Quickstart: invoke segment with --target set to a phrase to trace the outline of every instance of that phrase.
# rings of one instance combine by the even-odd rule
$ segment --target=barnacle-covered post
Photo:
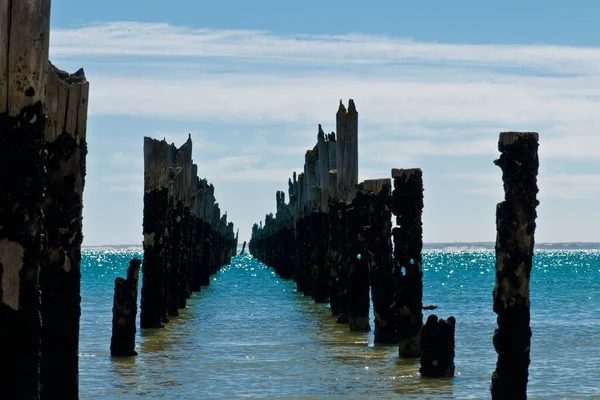
[[[530,317],[530,277],[534,247],[534,239],[538,188],[537,183],[537,176],[539,165],[538,153],[539,139],[538,132],[501,132],[499,139],[498,148],[501,153],[500,158],[494,162],[501,168],[505,194],[504,201],[498,204],[496,210],[497,237],[496,242],[496,280],[493,295],[493,308],[497,316],[498,327],[495,332],[493,341],[498,357],[496,369],[492,376],[491,393],[493,399],[527,399],[528,368],[530,363],[530,344],[531,340]]]
[[[393,271],[391,228],[391,211],[390,207],[391,187],[391,179],[382,179],[364,180],[362,189],[369,194],[366,198],[366,213],[364,239],[361,254],[369,268],[371,288],[375,319],[374,339],[376,343],[384,343],[393,344],[397,343],[396,322],[396,316],[392,308],[395,298],[395,291]]]
[[[455,329],[456,321],[453,315],[446,320],[440,319],[433,313],[428,318],[420,333],[422,346],[420,361],[420,370],[421,376],[428,377],[453,377],[455,370],[454,358],[455,356]]]
[[[400,357],[414,358],[419,357],[421,349],[420,333],[423,322],[422,307],[423,288],[422,279],[422,226],[423,190],[422,171],[417,168],[412,169],[393,169],[394,190],[392,196],[392,211],[396,218],[396,226],[392,231],[394,243],[394,273],[396,277],[396,297],[397,327],[399,346],[399,353]]]

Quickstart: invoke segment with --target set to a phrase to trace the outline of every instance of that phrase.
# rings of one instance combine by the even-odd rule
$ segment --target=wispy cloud
[[[586,172],[600,166],[600,69],[600,47],[537,45],[479,45],[417,42],[408,38],[358,34],[336,35],[281,35],[262,31],[199,29],[163,24],[131,22],[109,22],[73,29],[53,30],[51,37],[51,56],[62,68],[73,69],[84,65],[91,87],[89,111],[91,118],[126,116],[151,121],[176,121],[180,126],[193,127],[194,157],[202,176],[215,183],[264,182],[264,186],[284,188],[291,171],[301,171],[305,150],[315,145],[317,122],[327,131],[335,130],[335,113],[340,99],[354,98],[359,110],[360,178],[388,177],[390,167],[424,166],[427,176],[449,174],[431,193],[452,192],[482,195],[477,201],[498,202],[502,197],[501,172],[490,163],[497,155],[498,132],[510,130],[540,131],[540,157],[545,161],[539,177],[540,199],[586,199],[600,196],[600,177]],[[133,160],[125,151],[108,159],[113,167],[135,173],[142,160]],[[441,215],[456,215],[457,206],[432,195],[427,206]],[[146,128],[143,134],[179,143],[184,143],[189,131],[164,132]],[[143,179],[138,180],[102,181],[105,186],[117,190],[141,190]],[[246,204],[248,222],[261,218],[266,210]]]
[[[538,199],[550,198],[567,199],[584,199],[597,198],[600,193],[600,174],[594,173],[574,173],[570,174],[562,173],[549,174],[541,172],[538,181],[538,186],[539,190]],[[497,174],[489,173],[452,173],[447,175],[452,179],[474,183],[475,185],[464,190],[465,193],[494,197],[500,201],[504,196],[502,186],[501,172],[499,169]]]
[[[600,49],[592,48],[543,45],[480,45],[415,42],[410,39],[378,35],[351,34],[343,35],[276,35],[266,31],[240,30],[194,29],[161,23],[112,22],[73,29],[53,31],[51,40],[53,56],[109,55],[191,57],[226,57],[283,60],[290,62],[308,61],[312,63],[365,63],[372,64],[391,63],[441,63],[453,65],[519,67],[539,68],[562,73],[569,71],[600,71]]]

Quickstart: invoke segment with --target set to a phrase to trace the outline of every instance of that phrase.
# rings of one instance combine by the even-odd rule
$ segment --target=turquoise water
[[[350,333],[345,326],[335,325],[327,306],[319,305],[295,292],[295,282],[281,280],[273,271],[249,257],[238,257],[214,276],[210,286],[193,295],[186,309],[164,329],[138,331],[136,346],[139,356],[126,359],[110,359],[110,343],[114,278],[125,274],[129,258],[141,255],[131,251],[95,251],[84,251],[82,262],[82,306],[80,352],[80,391],[82,399],[186,399],[250,397],[319,398],[325,396],[359,398],[393,398],[472,399],[489,398],[489,386],[496,359],[492,339],[495,323],[491,295],[494,283],[494,253],[490,251],[449,252],[429,251],[424,254],[424,303],[438,305],[436,313],[443,318],[453,314],[457,319],[456,338],[456,377],[452,379],[425,379],[418,376],[418,360],[398,360],[396,346],[374,346],[372,334]],[[532,327],[533,333],[528,397],[533,399],[600,398],[600,251],[539,251],[535,257],[531,283]]]

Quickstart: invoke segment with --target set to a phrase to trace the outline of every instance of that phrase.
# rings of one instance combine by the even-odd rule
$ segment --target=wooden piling
[[[392,169],[392,177],[394,181],[394,188],[391,205],[392,211],[396,218],[397,227],[393,228],[392,232],[394,243],[394,273],[396,277],[396,307],[398,328],[399,353],[400,357],[414,358],[419,357],[421,349],[420,338],[420,333],[423,322],[422,307],[423,286],[422,281],[422,226],[423,190],[422,171],[417,168],[414,169]]]
[[[347,245],[346,245],[348,272],[348,319],[350,331],[359,331],[366,332],[371,330],[369,321],[370,301],[370,286],[369,267],[366,258],[362,256],[366,246],[366,232],[369,216],[369,209],[368,205],[370,195],[362,190],[358,190],[351,204],[348,206],[346,218]]]
[[[440,319],[432,313],[428,318],[420,333],[422,347],[420,361],[420,374],[424,377],[453,377],[455,370],[454,360],[455,354],[455,328],[456,322],[453,315],[446,320]]]
[[[396,316],[392,306],[395,300],[395,289],[393,271],[391,232],[391,211],[390,207],[391,195],[391,179],[384,179],[364,180],[362,189],[371,195],[366,197],[367,202],[366,217],[366,228],[364,232],[364,243],[361,253],[367,264],[370,272],[371,292],[373,303],[375,320],[374,341],[377,343],[398,344],[396,328]]]
[[[135,350],[136,318],[137,312],[138,281],[141,262],[138,258],[132,258],[127,271],[127,278],[125,279],[119,277],[115,279],[115,288],[113,308],[112,332],[111,343],[111,356],[116,357],[130,357],[138,354]]]
[[[0,275],[0,391],[2,397],[10,399],[39,399],[40,339],[41,327],[39,277],[42,254],[44,175],[44,133],[45,125],[44,98],[49,42],[50,0],[24,0],[18,1],[0,0]]]
[[[356,195],[358,180],[358,114],[353,100],[350,98],[347,110],[341,100],[336,117],[336,161],[337,185],[335,189],[335,199],[339,205],[333,207],[337,209],[340,227],[338,232],[342,235],[338,238],[339,242],[340,260],[337,268],[338,302],[338,323],[349,323],[349,315],[350,282],[349,277],[351,266],[356,262],[357,232],[349,231],[352,227],[351,215],[353,211],[350,206]],[[332,186],[330,182],[330,191]]]
[[[46,117],[45,142],[46,191],[44,201],[44,259],[40,272],[42,331],[40,381],[42,399],[78,399],[78,357],[80,306],[80,262],[81,258],[83,194],[87,153],[86,130],[89,84],[82,69],[72,74],[60,70],[49,63],[47,74],[45,103]]]
[[[170,217],[169,212],[169,169],[171,162],[171,150],[166,141],[160,141],[145,137],[144,142],[144,208],[143,223],[144,245],[144,257],[142,267],[142,278],[140,328],[161,328],[165,320],[168,301],[165,295],[165,288],[169,283],[165,281],[169,271],[168,257]]]
[[[539,134],[532,132],[501,132],[499,139],[498,148],[501,153],[500,158],[494,162],[501,168],[505,194],[504,201],[498,204],[496,210],[497,237],[496,242],[496,280],[493,295],[493,308],[497,316],[498,327],[495,332],[493,341],[498,357],[496,369],[492,376],[491,393],[493,399],[527,399],[528,368],[530,363],[530,344],[531,340],[530,317],[530,277],[534,245],[534,238],[538,188],[537,183]]]

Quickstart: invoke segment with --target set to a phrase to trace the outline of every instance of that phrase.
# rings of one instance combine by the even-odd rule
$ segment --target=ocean
[[[497,320],[492,308],[492,292],[494,284],[494,252],[489,250],[426,250],[423,255],[424,304],[438,306],[437,310],[424,312],[424,316],[434,313],[443,318],[456,316],[456,377],[449,379],[426,379],[419,376],[419,360],[398,359],[396,346],[373,345],[373,333],[351,333],[346,326],[336,324],[327,305],[319,304],[295,291],[295,282],[283,280],[270,269],[247,255],[234,257],[231,264],[212,276],[211,284],[188,300],[188,306],[162,330],[138,330],[136,340],[137,357],[118,359],[110,358],[110,347],[114,278],[125,275],[129,259],[142,253],[134,250],[87,249],[83,252],[81,285],[82,307],[80,338],[80,399],[139,399],[288,398],[308,399],[324,397],[430,399],[490,399],[489,388],[497,357],[491,341]],[[600,270],[600,252],[593,250],[537,250],[531,280],[531,326],[533,331],[528,395],[530,399],[600,399]]]

